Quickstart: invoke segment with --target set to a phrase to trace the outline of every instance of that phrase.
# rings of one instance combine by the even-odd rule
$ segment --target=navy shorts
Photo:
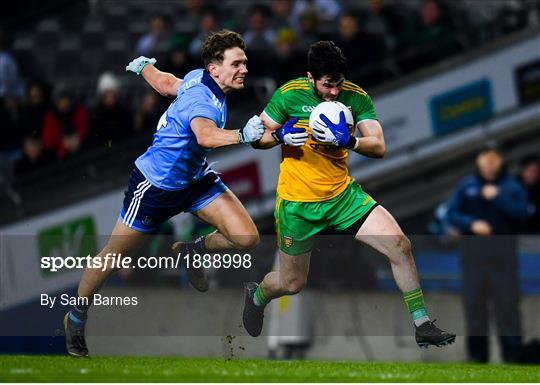
[[[126,191],[120,218],[125,225],[135,230],[146,233],[154,232],[163,222],[182,212],[192,212],[200,210],[211,202],[228,189],[215,172],[211,171],[198,181],[184,189],[174,191],[164,190],[154,186],[149,182],[136,166],[131,174],[128,187]]]

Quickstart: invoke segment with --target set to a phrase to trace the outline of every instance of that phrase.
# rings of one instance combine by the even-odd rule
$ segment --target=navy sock
[[[205,254],[209,252],[210,251],[206,248],[205,243],[206,236],[201,236],[194,241],[192,245],[193,245],[193,251],[201,255]]]
[[[74,325],[83,326],[86,322],[88,317],[87,314],[90,304],[85,304],[87,305],[79,305],[73,306],[70,312],[69,313],[69,317],[70,321],[72,321]]]

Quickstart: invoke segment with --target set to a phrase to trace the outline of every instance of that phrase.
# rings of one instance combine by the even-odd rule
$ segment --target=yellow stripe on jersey
[[[354,87],[364,90],[361,87],[354,83],[350,81],[346,80],[343,84],[343,85],[348,86]]]
[[[309,89],[309,82],[305,79],[301,79],[297,80],[291,81],[282,86],[280,89],[283,93],[293,89]]]
[[[356,88],[345,86],[344,87],[343,85],[342,90],[354,92],[356,93],[364,96],[368,94],[364,91],[364,90],[360,88]]]
[[[345,82],[342,87],[342,90],[345,90],[354,92],[358,93],[362,95],[367,95],[367,94],[362,88],[358,86],[353,83],[349,82]]]
[[[281,93],[283,94],[293,90],[307,90],[311,89],[307,86],[290,86],[290,87],[283,89],[281,89]]]
[[[280,89],[282,89],[295,85],[307,85],[305,81],[301,80],[299,81],[292,81],[287,83],[280,87]]]

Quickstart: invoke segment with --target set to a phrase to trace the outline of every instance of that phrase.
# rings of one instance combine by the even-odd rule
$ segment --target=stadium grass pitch
[[[327,361],[282,361],[245,359],[204,359],[161,357],[109,357],[101,356],[84,359],[76,359],[65,356],[30,356],[0,355],[0,382],[540,382],[540,366],[452,364],[428,363],[375,363]]]

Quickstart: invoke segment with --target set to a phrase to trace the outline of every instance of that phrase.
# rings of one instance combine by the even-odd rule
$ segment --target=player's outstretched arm
[[[152,58],[147,58],[143,56],[140,56],[129,63],[126,67],[126,71],[134,72],[138,75],[142,74],[143,78],[147,81],[150,86],[163,96],[176,97],[178,89],[182,84],[183,80],[178,78],[171,74],[159,70],[153,65],[156,63],[156,59]]]
[[[191,128],[197,139],[198,144],[205,148],[216,148],[241,143],[246,144],[250,144],[261,139],[264,132],[264,127],[259,117],[254,115],[241,130],[226,130],[218,128],[214,121],[206,118],[198,117],[191,120]]]
[[[386,150],[386,148],[383,131],[379,121],[370,119],[359,122],[356,127],[362,135],[362,137],[356,139],[356,143],[352,150],[367,157],[378,158],[384,157]]]

